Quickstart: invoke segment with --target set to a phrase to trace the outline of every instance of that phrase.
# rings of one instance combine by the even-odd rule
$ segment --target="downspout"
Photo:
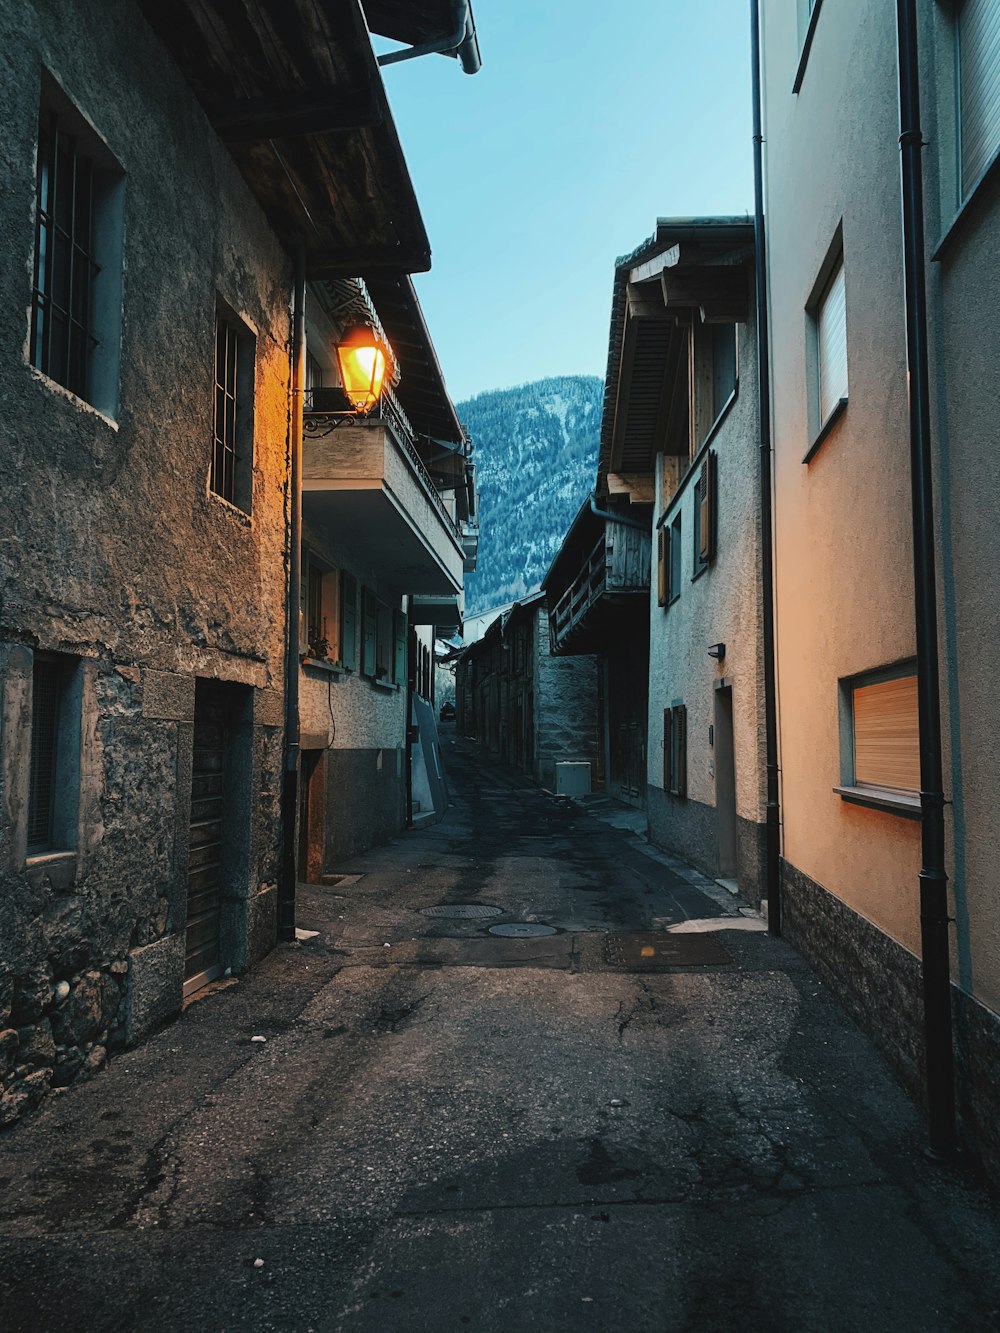
[[[760,28],[759,0],[751,0],[752,125],[754,172],[754,234],[760,452],[759,474],[760,500],[762,615],[766,788],[765,841],[765,884],[768,909],[768,931],[774,936],[782,934],[782,891],[780,871],[780,824],[774,626],[774,586],[771,431],[767,263],[763,195]]]
[[[407,597],[406,689],[405,746],[405,810],[406,828],[413,827],[413,754],[414,732],[413,724],[414,702],[414,691],[416,668],[416,638],[414,629],[411,623],[413,602],[412,597]]]
[[[595,516],[647,532],[651,531],[649,523],[599,508],[596,502],[596,495],[592,492],[589,498],[591,511]]]
[[[305,313],[305,254],[300,244],[295,250],[290,405],[290,474],[289,571],[287,583],[285,672],[285,750],[281,806],[283,847],[278,896],[278,937],[285,942],[295,940],[297,871],[296,842],[297,805],[299,774],[299,633],[301,570],[301,465],[306,354]]]
[[[457,26],[455,32],[434,40],[400,50],[382,54],[377,57],[377,64],[381,67],[433,54],[457,55],[466,74],[476,74],[481,66],[477,35],[469,0],[457,0],[455,7],[455,19]]]
[[[927,1104],[929,1139],[927,1154],[934,1160],[948,1160],[956,1147],[953,1040],[951,1013],[949,916],[946,868],[937,625],[934,519],[923,220],[923,201],[917,20],[914,0],[897,0],[897,17],[901,170],[901,202],[908,378],[921,802],[922,867],[919,873]]]

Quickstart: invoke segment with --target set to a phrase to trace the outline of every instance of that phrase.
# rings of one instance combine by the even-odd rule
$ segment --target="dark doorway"
[[[300,811],[298,869],[299,879],[303,882],[313,884],[321,883],[324,866],[325,819],[323,749],[306,749],[301,752],[300,783]]]
[[[220,947],[226,769],[229,729],[224,685],[214,681],[198,680],[196,684],[188,877],[185,984],[186,995],[219,975],[222,970]]]
[[[714,740],[716,779],[716,807],[719,865],[719,877],[723,879],[735,879],[737,875],[737,830],[736,785],[732,688],[727,686],[715,689]]]

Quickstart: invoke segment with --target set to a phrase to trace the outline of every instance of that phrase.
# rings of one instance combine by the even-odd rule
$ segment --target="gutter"
[[[763,193],[760,27],[759,0],[751,0],[751,53],[754,184],[754,228],[760,452],[759,470],[760,498],[762,617],[766,786],[765,840],[765,884],[768,908],[768,930],[771,935],[781,936],[783,908],[780,866],[780,812],[774,628],[774,580],[769,342],[767,264]]]
[[[297,871],[296,842],[297,806],[299,775],[299,616],[301,581],[301,518],[302,508],[301,465],[306,357],[305,296],[306,292],[304,248],[300,244],[295,251],[295,272],[293,296],[290,405],[290,473],[289,570],[287,584],[285,673],[285,744],[283,781],[281,795],[282,853],[278,892],[278,936],[286,943],[295,939]]]
[[[589,499],[589,509],[595,516],[650,533],[650,523],[638,520],[597,507],[595,492],[591,492]]]
[[[954,1155],[956,1144],[953,1042],[951,1010],[949,913],[945,851],[945,840],[937,622],[933,480],[932,472],[921,150],[924,144],[920,122],[918,30],[914,0],[897,0],[897,29],[900,122],[902,242],[908,377],[919,743],[922,865],[919,873],[926,1081],[929,1141],[926,1151],[931,1160],[946,1161]]]
[[[444,54],[457,57],[465,73],[471,75],[477,73],[482,66],[475,23],[472,13],[470,0],[457,0],[454,6],[456,27],[452,34],[408,48],[383,54],[377,57],[377,64],[382,67],[431,54]]]

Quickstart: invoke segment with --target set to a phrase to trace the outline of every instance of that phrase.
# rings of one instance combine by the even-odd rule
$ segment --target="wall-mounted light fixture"
[[[720,642],[709,646],[708,650],[708,655],[717,661],[721,662],[725,657],[726,651],[726,647],[725,643]]]
[[[372,326],[361,324],[348,330],[335,347],[344,392],[357,412],[364,415],[374,407],[382,391],[388,362],[387,349]]]

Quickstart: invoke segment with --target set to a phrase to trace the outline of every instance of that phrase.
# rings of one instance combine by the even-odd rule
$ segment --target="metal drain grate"
[[[527,938],[554,935],[558,933],[556,929],[548,925],[524,922],[512,922],[489,927],[490,935],[511,938]]]
[[[502,910],[496,907],[482,904],[448,903],[429,906],[419,910],[424,916],[434,918],[461,919],[481,919],[494,917],[502,914]]]
[[[609,934],[605,942],[605,960],[610,965],[632,971],[663,971],[678,967],[729,965],[734,960],[713,933],[689,933],[675,934],[639,932],[627,934]]]

